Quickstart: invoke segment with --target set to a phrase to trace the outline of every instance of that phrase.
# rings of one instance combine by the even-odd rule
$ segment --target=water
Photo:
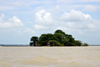
[[[89,46],[87,47],[0,47],[0,67],[100,67],[100,46]]]

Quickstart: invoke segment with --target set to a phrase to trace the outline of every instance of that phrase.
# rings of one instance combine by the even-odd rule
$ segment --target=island
[[[49,33],[45,34],[41,34],[41,36],[40,37],[34,36],[33,35],[30,39],[30,46],[88,46],[88,44],[87,43],[83,43],[79,40],[75,40],[75,38],[72,38],[74,37],[70,34],[67,34],[61,30],[57,30],[54,32],[54,34]]]

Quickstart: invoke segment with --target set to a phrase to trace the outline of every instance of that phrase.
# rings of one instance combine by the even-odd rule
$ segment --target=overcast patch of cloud
[[[23,31],[23,33],[27,33],[34,34],[35,32],[36,31],[30,28],[26,27],[25,28]]]
[[[35,24],[34,27],[36,30],[48,29],[49,28],[38,24]]]
[[[77,3],[75,2],[84,3],[95,3],[93,2],[97,3],[100,2],[100,0],[57,0],[57,2],[62,3],[60,2],[71,3]]]
[[[98,10],[98,8],[100,8],[98,5],[85,5],[83,9],[81,10],[92,12]]]
[[[4,1],[2,0],[0,4],[0,10],[19,10],[23,8],[24,9],[32,11],[34,8],[34,12],[36,10],[42,9],[46,9],[50,11],[57,11],[57,12],[66,10],[75,9],[81,9],[85,11],[95,11],[100,10],[99,7],[100,9],[99,5],[100,6],[98,3],[100,3],[100,0],[75,0],[77,1],[71,0],[58,0],[54,1],[52,0],[48,1],[44,0],[33,0],[35,1],[31,0],[27,0],[29,1],[25,0],[21,1],[21,0],[14,1],[12,0],[8,0]],[[79,3],[81,4],[76,4]],[[93,3],[95,4],[90,4]],[[23,14],[23,11],[22,12]]]

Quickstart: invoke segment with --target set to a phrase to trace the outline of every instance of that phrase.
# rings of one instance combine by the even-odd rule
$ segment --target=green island
[[[87,43],[83,43],[79,40],[74,40],[76,39],[71,36],[73,35],[67,34],[61,30],[57,30],[53,33],[55,34],[47,33],[49,34],[41,34],[41,36],[40,37],[34,36],[31,37],[30,42],[30,46],[88,46],[88,44]]]

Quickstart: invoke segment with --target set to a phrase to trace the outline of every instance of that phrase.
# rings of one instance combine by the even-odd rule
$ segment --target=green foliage
[[[38,37],[37,36],[33,36],[31,39],[31,41],[38,41]]]
[[[45,46],[48,45],[48,41],[50,40],[54,40],[58,41],[57,37],[52,34],[42,34],[39,39],[39,44],[40,42],[41,46]]]
[[[41,44],[38,44],[38,46],[41,46]]]
[[[75,41],[76,46],[82,46],[82,42],[78,40]]]
[[[84,43],[83,46],[88,46],[88,44],[86,43]]]
[[[64,42],[64,46],[77,46],[75,44],[70,42],[66,42],[65,44]]]
[[[48,42],[50,46],[65,46],[59,42],[55,40],[51,40]]]
[[[57,46],[64,46],[64,44],[62,44],[59,42],[57,42]]]
[[[31,43],[32,47],[34,43],[34,45],[35,47],[37,43],[36,42],[38,41],[38,37],[37,36],[33,36],[31,39],[31,40],[33,43],[32,45]]]
[[[61,30],[56,30],[55,33],[60,33],[64,35],[66,35],[64,34],[66,33]]]
[[[74,38],[69,38],[69,42],[75,43],[73,42],[75,42]]]
[[[30,42],[30,46],[33,46],[33,42]]]
[[[48,42],[50,46],[57,46],[57,41],[55,40],[49,40]]]
[[[56,30],[54,34],[48,33],[48,34],[41,34],[41,36],[39,37],[39,40],[37,36],[34,36],[31,39],[32,42],[30,42],[30,46],[33,46],[34,45],[34,46],[37,46],[37,44],[38,44],[38,46],[81,46],[82,44],[81,41],[78,40],[75,40],[72,36],[72,35],[67,34],[61,30]],[[88,44],[84,43],[83,46],[87,46]],[[39,43],[39,44],[38,43]]]
[[[55,33],[54,36],[57,37],[58,40],[62,45],[64,41],[64,36],[65,38],[64,34],[59,33]]]

